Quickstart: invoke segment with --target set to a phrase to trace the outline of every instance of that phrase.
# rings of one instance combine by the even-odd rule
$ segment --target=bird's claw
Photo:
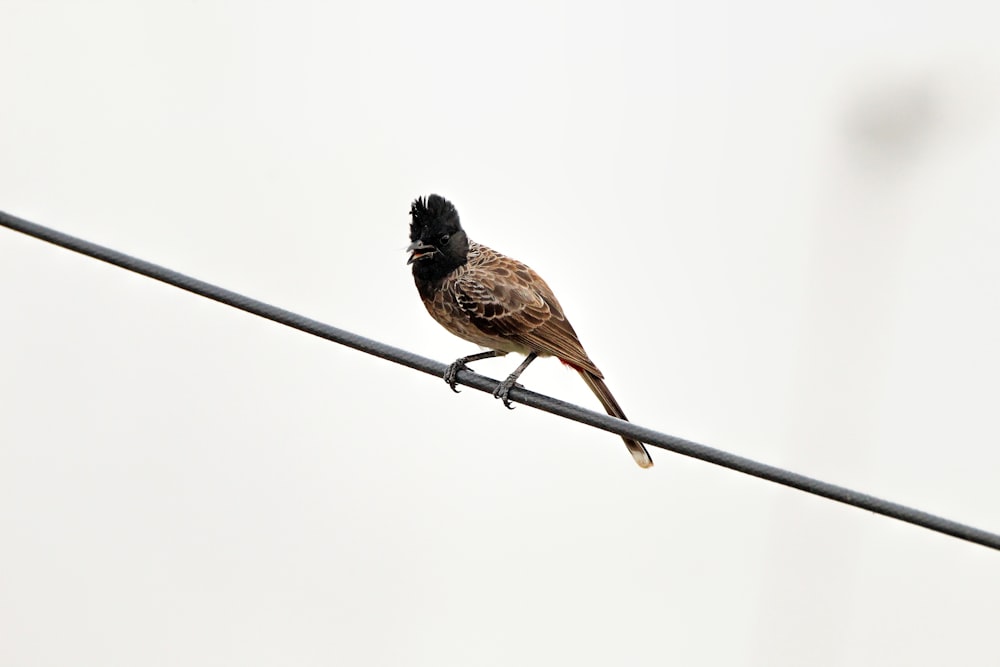
[[[444,374],[444,380],[455,393],[462,393],[456,388],[457,380],[457,375],[460,370],[470,370],[462,360],[451,363]]]
[[[508,409],[514,409],[510,402],[509,395],[510,390],[514,387],[522,388],[524,387],[516,382],[516,377],[512,376],[509,377],[498,385],[494,392],[494,397],[500,399]]]

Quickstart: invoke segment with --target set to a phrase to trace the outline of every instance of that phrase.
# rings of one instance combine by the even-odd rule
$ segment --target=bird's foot
[[[457,375],[459,371],[464,370],[472,371],[466,366],[464,358],[457,360],[448,366],[443,377],[445,382],[449,385],[453,392],[458,393],[462,393],[456,388],[457,380]]]
[[[515,387],[522,388],[524,387],[516,382],[517,375],[512,375],[498,385],[494,392],[494,397],[500,399],[508,409],[514,409],[510,402],[509,395],[510,390]]]

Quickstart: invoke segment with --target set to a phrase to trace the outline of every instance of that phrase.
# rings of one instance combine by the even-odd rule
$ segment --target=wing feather
[[[585,369],[599,377],[603,376],[586,354],[576,334],[551,290],[540,276],[524,264],[490,250],[489,256],[482,256],[476,266],[471,266],[453,285],[456,301],[475,327],[488,336],[496,336],[513,341],[543,355],[555,356],[579,369]]]

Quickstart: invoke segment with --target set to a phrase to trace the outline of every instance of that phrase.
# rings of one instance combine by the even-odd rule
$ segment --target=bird
[[[605,383],[603,374],[589,357],[550,287],[536,272],[523,263],[469,239],[462,226],[455,206],[442,196],[432,194],[427,197],[419,197],[411,204],[410,243],[407,249],[415,285],[428,313],[449,332],[487,350],[459,358],[448,367],[443,378],[455,392],[459,370],[468,370],[467,363],[514,352],[525,355],[525,360],[495,389],[494,396],[510,409],[509,392],[525,369],[538,357],[555,357],[578,373],[600,402],[609,415],[626,420],[625,414]],[[642,442],[622,437],[637,465],[648,469],[654,463]]]

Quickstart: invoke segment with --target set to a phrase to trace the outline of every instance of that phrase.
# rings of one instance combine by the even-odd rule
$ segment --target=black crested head
[[[435,193],[425,199],[421,197],[415,200],[411,206],[410,245],[408,249],[411,253],[408,263],[413,265],[413,274],[417,280],[431,281],[442,278],[456,268],[466,263],[468,251],[468,239],[461,226],[458,212],[450,202]]]
[[[459,215],[453,204],[444,198],[436,194],[431,194],[428,198],[418,197],[411,206],[410,240],[415,241],[421,238],[423,232],[428,228],[438,228],[450,231],[461,229]]]

